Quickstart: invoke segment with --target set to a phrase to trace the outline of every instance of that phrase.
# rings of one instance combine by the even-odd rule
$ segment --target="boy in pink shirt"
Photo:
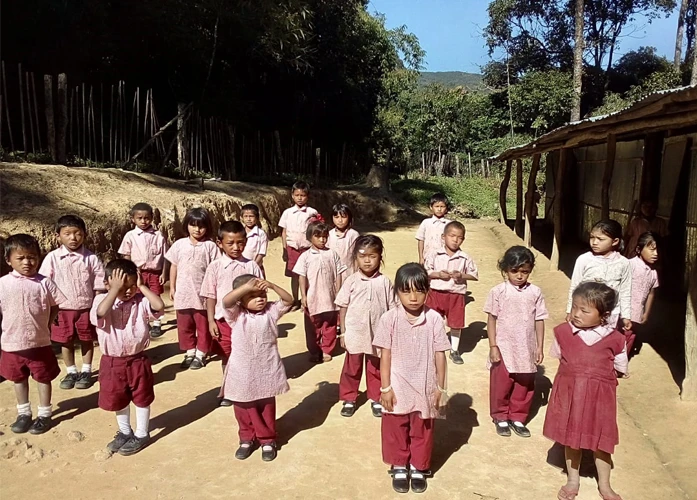
[[[442,246],[442,236],[446,226],[450,221],[444,217],[448,213],[449,207],[449,203],[447,197],[442,193],[436,193],[431,197],[429,205],[433,215],[429,218],[423,220],[418,229],[416,235],[419,259],[419,263],[423,265],[426,257],[430,252],[440,249]]]
[[[84,220],[74,215],[66,215],[59,218],[55,226],[56,236],[61,246],[46,256],[39,270],[40,274],[54,281],[67,300],[60,307],[56,324],[51,324],[51,340],[61,344],[62,356],[68,374],[61,380],[60,389],[86,389],[92,386],[91,366],[94,353],[94,342],[97,338],[95,328],[90,322],[89,313],[95,294],[104,291],[104,268],[98,257],[83,246],[87,229]],[[75,338],[80,341],[83,364],[79,375],[75,364]]]
[[[158,295],[162,295],[168,274],[167,263],[164,257],[167,250],[167,241],[160,231],[156,231],[152,225],[153,219],[153,209],[148,203],[138,203],[132,207],[130,213],[131,221],[136,227],[125,235],[118,252],[123,258],[134,262],[140,271],[143,284]],[[151,337],[156,338],[162,335],[161,323],[159,319],[153,322],[150,332]]]
[[[66,299],[53,281],[37,273],[40,253],[38,242],[31,235],[15,234],[5,240],[4,258],[14,271],[0,278],[0,315],[2,319],[0,346],[2,353],[0,357],[0,375],[14,384],[17,401],[18,418],[10,429],[15,433],[43,434],[50,429],[52,412],[51,399],[52,391],[51,382],[61,373],[51,347],[49,327],[58,315],[58,305],[64,303]],[[38,418],[33,421],[29,393],[29,374],[37,382],[39,395]]]
[[[478,281],[478,269],[473,260],[465,253],[459,249],[465,238],[465,230],[464,225],[456,221],[451,221],[446,226],[441,238],[442,246],[426,256],[425,266],[431,281],[431,290],[428,297],[427,306],[435,310],[446,318],[450,331],[452,347],[449,358],[456,364],[463,364],[459,349],[460,334],[465,325],[465,298],[467,291],[467,280]]]
[[[259,208],[253,204],[247,204],[241,207],[241,222],[243,223],[246,234],[246,242],[242,255],[247,259],[255,262],[263,272],[263,260],[266,255],[268,247],[268,237],[266,233],[259,225]]]
[[[138,452],[148,445],[150,406],[154,399],[154,379],[150,361],[144,351],[149,345],[149,320],[163,315],[164,303],[159,296],[142,283],[136,265],[124,259],[115,259],[106,265],[106,286],[108,293],[99,295],[95,298],[89,317],[96,328],[102,353],[99,370],[99,408],[115,412],[119,430],[114,439],[106,446],[110,452],[128,456]],[[132,430],[130,423],[130,402],[136,406],[136,431]]]

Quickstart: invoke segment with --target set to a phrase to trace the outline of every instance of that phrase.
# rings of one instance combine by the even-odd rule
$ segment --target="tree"
[[[584,37],[584,0],[575,0],[575,4],[574,23],[575,27],[574,34],[574,53],[573,76],[573,91],[571,111],[571,122],[579,121],[581,117],[581,105],[582,91],[583,69]]]
[[[682,58],[682,46],[684,35],[684,29],[685,19],[689,2],[689,0],[682,0],[678,17],[678,21],[675,45],[675,49],[673,65],[678,72],[680,69]]]

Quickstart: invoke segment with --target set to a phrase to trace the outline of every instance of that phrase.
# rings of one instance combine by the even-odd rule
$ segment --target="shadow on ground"
[[[436,420],[434,444],[431,462],[431,469],[434,474],[447,462],[450,457],[468,443],[474,428],[479,426],[476,410],[472,408],[473,400],[470,395],[463,393],[453,394],[449,400],[446,409],[446,420]]]

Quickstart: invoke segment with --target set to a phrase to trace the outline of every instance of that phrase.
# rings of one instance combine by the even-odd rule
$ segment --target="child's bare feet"
[[[622,497],[618,494],[608,485],[608,486],[599,487],[598,489],[599,493],[603,500],[622,500]]]
[[[578,494],[579,490],[579,484],[574,485],[567,482],[567,484],[561,487],[559,491],[557,496],[558,500],[574,500]]]

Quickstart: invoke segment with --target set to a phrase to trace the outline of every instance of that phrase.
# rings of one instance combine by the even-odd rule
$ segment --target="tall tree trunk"
[[[190,160],[189,142],[187,136],[187,127],[186,125],[188,118],[186,111],[187,105],[179,101],[178,105],[177,132],[178,154],[178,165],[180,170],[180,174],[186,179],[188,179],[188,175],[191,167]]]
[[[680,71],[681,62],[682,58],[682,46],[684,34],[684,30],[685,18],[688,6],[689,0],[682,0],[679,14],[678,21],[675,45],[674,59],[673,63],[676,71]]]
[[[693,59],[692,62],[692,70],[690,84],[693,85],[697,85],[697,47],[693,47],[692,52]],[[696,15],[695,26],[695,32],[697,32],[697,17]]]
[[[56,161],[60,164],[65,164],[67,157],[67,147],[66,143],[68,120],[68,98],[67,77],[65,73],[59,73],[58,78],[57,97],[58,103],[57,107],[58,111],[56,129]]]
[[[575,35],[574,58],[573,81],[573,93],[572,97],[571,122],[579,121],[581,117],[581,106],[582,88],[583,66],[584,36],[584,0],[575,0]]]
[[[56,136],[54,116],[53,97],[53,79],[51,75],[44,75],[44,89],[45,111],[47,126],[47,133],[48,149],[53,162],[56,162],[57,158],[56,151],[56,141],[55,143]]]

